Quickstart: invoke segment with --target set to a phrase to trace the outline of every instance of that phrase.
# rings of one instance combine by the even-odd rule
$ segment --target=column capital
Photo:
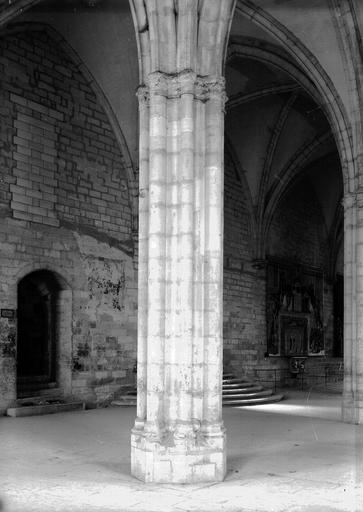
[[[145,85],[141,85],[137,88],[136,95],[138,98],[140,108],[144,107],[148,107],[150,102],[150,96],[149,87]]]
[[[223,76],[219,76],[213,77],[208,76],[204,77],[197,77],[196,88],[197,95],[201,100],[206,100],[210,98],[221,98],[225,103],[227,99],[225,92],[225,79]]]
[[[196,74],[191,70],[183,70],[182,72],[175,74],[170,74],[157,71],[148,75],[147,84],[150,94],[162,95],[168,98],[177,98],[184,94],[194,94],[194,91],[196,79]]]
[[[146,84],[149,90],[150,95],[155,94],[161,95],[167,97],[168,95],[168,82],[173,75],[169,75],[165,73],[157,71],[156,72],[150,73],[147,78]]]
[[[358,189],[358,190],[344,194],[341,203],[344,208],[345,211],[352,208],[357,207],[363,207],[363,189]]]
[[[170,74],[157,71],[149,74],[146,84],[139,87],[137,93],[140,103],[149,101],[150,95],[159,95],[169,98],[178,98],[185,94],[193,94],[195,98],[204,102],[213,99],[221,100],[224,106],[227,99],[225,92],[225,78],[222,76],[199,76],[192,70],[187,69],[175,74]]]

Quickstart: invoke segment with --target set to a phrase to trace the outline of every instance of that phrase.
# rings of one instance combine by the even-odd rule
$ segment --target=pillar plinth
[[[146,85],[139,89],[140,112],[140,192],[138,362],[138,396],[137,417],[131,436],[131,467],[133,475],[146,482],[192,483],[223,480],[226,472],[226,436],[222,419],[222,386],[223,208],[223,145],[225,93],[223,77],[199,77],[193,71],[188,70],[175,74],[156,72],[150,74]]]
[[[183,424],[169,425],[156,431],[154,424],[151,428],[146,424],[134,427],[131,440],[132,460],[132,475],[146,482],[163,483],[193,483],[213,481],[222,481],[226,473],[226,459],[225,432],[220,423],[212,429],[204,429],[196,422]]]

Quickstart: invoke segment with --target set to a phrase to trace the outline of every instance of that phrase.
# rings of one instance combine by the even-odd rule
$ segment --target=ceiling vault
[[[267,151],[262,174],[259,191],[259,197],[258,201],[259,207],[258,219],[263,215],[263,208],[266,190],[272,165],[281,134],[283,130],[291,110],[298,96],[298,93],[293,93],[282,107],[274,128],[272,132]]]
[[[331,140],[334,141],[332,132],[330,130],[308,141],[298,148],[283,168],[279,174],[275,176],[275,180],[265,197],[263,217],[263,233],[265,238],[268,231],[275,210],[281,198],[291,184],[300,172],[308,163],[313,154],[324,144]]]

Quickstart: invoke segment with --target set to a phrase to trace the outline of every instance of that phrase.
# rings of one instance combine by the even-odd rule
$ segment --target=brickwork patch
[[[63,114],[11,93],[10,98],[17,106],[21,105],[23,112],[17,112],[15,123],[14,151],[13,158],[15,162],[14,175],[16,181],[14,185],[9,185],[12,196],[11,206],[14,218],[36,222],[53,226],[60,226],[57,218],[55,209],[56,203],[56,189],[58,185],[57,177],[56,120],[63,120]]]

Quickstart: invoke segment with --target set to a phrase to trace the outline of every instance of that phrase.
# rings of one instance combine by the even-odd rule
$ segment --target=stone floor
[[[146,485],[130,476],[130,431],[135,414],[135,408],[114,408],[23,418],[0,418],[0,492],[3,512],[77,512],[111,511],[126,512],[172,512],[200,511],[207,512],[236,511],[317,512],[340,511],[363,512],[362,482],[363,478],[363,427],[339,423],[340,407],[340,396],[329,394],[285,391],[288,397],[285,401],[275,404],[232,409],[224,408],[224,419],[228,435],[228,473],[224,483],[196,485]]]

